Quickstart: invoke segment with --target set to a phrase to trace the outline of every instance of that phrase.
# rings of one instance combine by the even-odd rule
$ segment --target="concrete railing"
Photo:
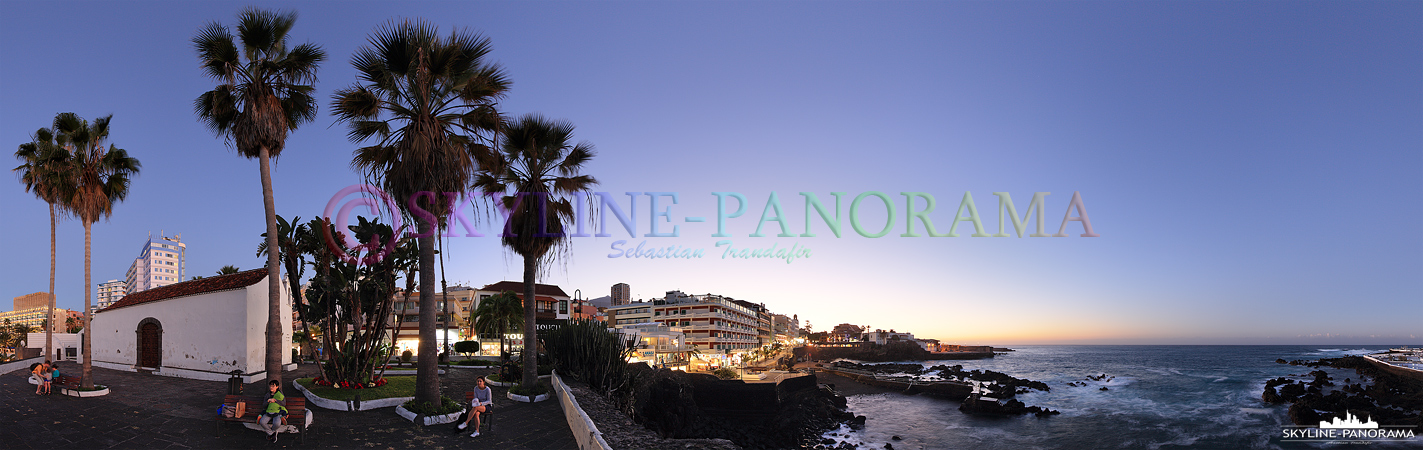
[[[1423,381],[1423,370],[1414,369],[1395,365],[1389,363],[1375,358],[1369,355],[1364,355],[1365,359],[1379,369],[1392,374],[1416,380]]]
[[[553,386],[566,417],[568,423],[580,450],[613,450],[604,439],[594,423],[580,406],[566,385],[556,373],[551,376]]]
[[[31,358],[0,364],[0,374],[6,374],[13,371],[23,369],[28,370],[31,364],[44,362],[44,359],[40,357]]]

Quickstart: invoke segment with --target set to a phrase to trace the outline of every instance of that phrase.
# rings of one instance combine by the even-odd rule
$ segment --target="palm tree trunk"
[[[266,327],[266,348],[265,369],[267,379],[282,383],[282,352],[286,350],[282,340],[286,335],[282,330],[280,313],[281,309],[281,267],[279,259],[280,248],[277,243],[278,238],[273,189],[270,168],[270,154],[267,146],[262,146],[259,153],[260,174],[265,212],[268,255],[267,267],[268,295],[268,315]]]
[[[535,329],[536,319],[536,304],[535,289],[537,257],[524,256],[524,275],[525,293],[523,301],[524,315],[523,367],[522,384],[526,390],[534,388],[537,379],[537,358],[538,354]]]
[[[91,344],[92,334],[92,329],[90,325],[91,315],[87,313],[91,305],[91,291],[87,288],[91,283],[91,239],[92,221],[83,220],[85,236],[84,241],[85,254],[84,259],[84,296],[85,302],[84,306],[85,316],[84,323],[85,327],[82,340],[83,354],[81,382],[81,388],[86,389],[93,389],[92,358],[92,348]]]
[[[54,291],[56,267],[56,216],[54,203],[49,204],[51,224],[51,259],[49,283],[49,294],[48,311],[45,317],[53,319],[55,306],[55,298]],[[54,355],[53,346],[53,326],[46,327],[46,342],[45,346],[46,358]],[[83,313],[87,316],[90,312],[86,309]],[[88,288],[86,284],[86,293]]]
[[[418,225],[421,237],[417,238],[420,253],[419,260],[419,291],[420,315],[417,372],[416,402],[428,402],[433,405],[440,405],[440,390],[438,374],[436,339],[436,301],[433,295],[434,289],[434,225],[428,220],[420,217]]]

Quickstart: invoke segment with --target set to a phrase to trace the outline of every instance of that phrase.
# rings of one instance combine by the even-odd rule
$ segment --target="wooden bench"
[[[492,432],[492,404],[486,407],[486,411],[481,414],[481,425],[488,425],[488,431]],[[466,398],[465,405],[472,409],[471,403],[474,399],[474,391],[467,391],[465,397]]]
[[[52,380],[52,387],[57,387],[62,390],[78,390],[82,384],[82,380],[79,378],[61,374],[59,377]]]
[[[223,405],[236,407],[237,402],[247,403],[243,417],[225,417],[219,413],[216,418],[217,422],[217,436],[221,437],[221,427],[224,422],[256,423],[261,415],[261,411],[265,411],[265,398],[258,398],[235,395],[225,395]],[[289,413],[286,424],[294,426],[299,430],[300,440],[304,444],[306,421],[305,398],[299,397],[286,397],[285,405]]]

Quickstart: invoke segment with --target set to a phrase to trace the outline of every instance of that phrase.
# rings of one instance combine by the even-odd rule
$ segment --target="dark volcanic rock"
[[[787,379],[778,384],[750,384],[739,381],[720,380],[713,376],[668,370],[653,370],[644,364],[636,366],[633,371],[637,381],[633,392],[632,413],[634,420],[668,438],[722,438],[748,449],[792,448],[832,445],[822,441],[821,433],[857,419],[845,410],[846,400],[829,389],[820,387],[813,375]]]
[[[1291,365],[1311,367],[1331,367],[1343,369],[1354,369],[1359,376],[1359,383],[1350,384],[1353,378],[1346,378],[1344,385],[1333,390],[1327,389],[1335,385],[1325,370],[1317,370],[1301,376],[1309,379],[1308,383],[1279,377],[1268,381],[1261,399],[1268,403],[1290,403],[1289,418],[1295,425],[1317,425],[1320,421],[1343,415],[1346,411],[1375,421],[1382,425],[1423,425],[1423,415],[1416,412],[1423,408],[1423,382],[1383,372],[1361,357],[1352,356],[1314,361],[1290,361]]]

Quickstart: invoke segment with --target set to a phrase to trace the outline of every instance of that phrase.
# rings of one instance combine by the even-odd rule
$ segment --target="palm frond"
[[[217,22],[212,22],[199,30],[197,34],[192,41],[198,53],[199,61],[204,73],[215,79],[232,82],[236,68],[240,63],[239,55],[232,36],[224,26]]]

